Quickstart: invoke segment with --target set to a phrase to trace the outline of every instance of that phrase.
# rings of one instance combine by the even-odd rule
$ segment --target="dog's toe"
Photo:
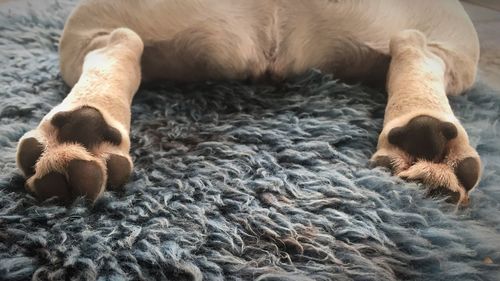
[[[458,179],[464,188],[469,191],[477,184],[480,176],[480,164],[479,160],[473,157],[468,157],[459,162],[459,163],[455,169],[455,173]]]
[[[46,175],[38,179],[34,179],[32,190],[35,194],[38,199],[42,201],[53,197],[57,197],[62,203],[68,203],[72,201],[72,196],[70,190],[69,185],[64,175],[60,173],[56,172],[51,172]]]
[[[22,139],[19,143],[17,151],[17,163],[19,167],[27,178],[35,174],[35,167],[36,163],[42,154],[44,150],[44,145],[34,137],[29,137]]]
[[[88,161],[76,159],[70,161],[67,168],[68,180],[71,190],[71,192],[74,198],[81,196],[84,196],[92,201],[96,199],[100,194],[103,190],[103,185],[105,177],[104,173],[99,165],[94,161]]]
[[[65,167],[65,172],[51,171],[40,177],[34,176],[27,184],[28,189],[34,193],[39,200],[45,200],[49,198],[56,197],[61,203],[68,204],[78,197],[82,196],[92,201],[98,197],[104,188],[105,173],[100,165],[96,161],[92,160],[88,161],[79,159],[74,159],[69,161]]]
[[[115,190],[123,186],[128,180],[130,176],[132,168],[131,163],[126,157],[120,155],[112,154],[108,157],[106,163],[108,175],[108,179],[107,184],[109,188]]]
[[[370,168],[381,167],[385,168],[392,171],[394,167],[393,163],[390,157],[389,156],[381,155],[382,156],[377,156],[370,160],[369,164]]]
[[[408,169],[398,174],[399,177],[405,180],[417,182],[421,183],[428,188],[428,195],[434,197],[446,197],[447,202],[464,205],[468,200],[468,196],[467,192],[460,184],[451,167],[445,163],[437,163],[423,160],[417,162]]]

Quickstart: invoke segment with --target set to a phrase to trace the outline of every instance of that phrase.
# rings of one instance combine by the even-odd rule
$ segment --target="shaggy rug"
[[[0,6],[0,280],[367,280],[500,280],[500,96],[484,86],[478,86],[467,95],[452,99],[453,108],[468,131],[484,162],[485,169],[481,185],[472,195],[470,208],[458,209],[440,199],[424,198],[424,187],[397,179],[382,169],[368,169],[367,162],[375,148],[383,117],[385,94],[357,86],[347,86],[315,71],[280,86],[258,86],[239,83],[202,83],[187,85],[168,83],[144,86],[137,95],[133,107],[132,153],[135,164],[134,174],[123,192],[107,192],[93,206],[79,199],[69,209],[50,202],[39,202],[24,191],[23,180],[15,166],[16,142],[25,132],[33,128],[48,111],[62,100],[68,89],[58,75],[57,41],[73,2],[46,0],[26,6],[16,3]]]

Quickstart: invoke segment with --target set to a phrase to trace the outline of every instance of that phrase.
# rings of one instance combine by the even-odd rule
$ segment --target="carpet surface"
[[[57,40],[73,2],[47,0],[35,2],[31,7],[0,6],[0,280],[366,280],[500,280],[500,95],[484,86],[478,86],[467,95],[451,99],[454,110],[468,131],[484,162],[484,176],[478,189],[472,194],[470,207],[459,211],[438,199],[425,198],[423,186],[398,180],[382,169],[367,169],[367,162],[375,148],[383,117],[385,94],[357,86],[347,86],[315,71],[280,86],[259,86],[236,83],[201,83],[186,85],[167,83],[143,86],[134,100],[131,151],[135,165],[133,176],[123,192],[107,192],[92,206],[80,199],[68,208],[49,202],[38,202],[23,190],[24,181],[15,166],[16,142],[23,134],[37,125],[39,121],[69,90],[60,78],[58,69]]]

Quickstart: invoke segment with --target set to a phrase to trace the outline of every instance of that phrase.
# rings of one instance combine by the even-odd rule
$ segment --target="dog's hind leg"
[[[126,182],[131,172],[132,162],[129,154],[130,144],[129,135],[132,99],[141,81],[140,60],[143,50],[143,43],[139,36],[130,29],[120,28],[108,33],[98,34],[82,46],[78,38],[63,38],[61,42],[61,64],[62,74],[68,84],[74,87],[63,101],[46,115],[36,129],[25,134],[19,141],[17,155],[17,164],[27,178],[26,188],[40,198],[58,197],[62,201],[68,203],[80,195],[94,200],[104,191],[105,187],[118,188]]]
[[[405,30],[393,37],[390,43],[391,62],[388,75],[387,88],[389,96],[385,114],[384,127],[379,137],[378,150],[372,158],[373,164],[390,168],[396,175],[409,180],[419,181],[430,187],[430,195],[444,194],[449,195],[451,200],[464,204],[468,202],[468,192],[479,183],[481,164],[479,156],[474,148],[470,146],[467,133],[453,113],[446,96],[462,92],[472,85],[475,76],[477,55],[469,56],[465,53],[457,52],[443,44],[430,43],[424,34],[416,30]]]

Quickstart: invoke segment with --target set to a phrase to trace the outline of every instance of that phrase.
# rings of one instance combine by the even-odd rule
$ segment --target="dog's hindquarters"
[[[61,40],[60,49],[60,59],[62,76],[70,86],[75,84],[81,72],[81,65],[86,54],[101,45],[100,41],[117,28],[124,27],[134,31],[142,39],[144,46],[141,66],[144,80],[157,80],[161,79],[187,81],[214,79],[238,79],[255,78],[265,73],[267,68],[266,49],[269,44],[269,36],[258,32],[259,27],[266,26],[265,22],[270,20],[265,12],[267,4],[258,5],[254,3],[239,2],[235,4],[228,1],[147,1],[107,1],[87,0],[78,6],[67,21]]]
[[[390,60],[389,41],[399,33],[407,29],[417,29],[426,36],[431,47],[447,63],[447,92],[454,95],[462,92],[474,82],[479,50],[475,31],[458,1],[399,1],[394,0],[358,1],[235,1],[125,1],[121,0],[107,1],[87,0],[77,8],[68,21],[61,42],[61,68],[63,76],[70,85],[75,84],[84,55],[96,46],[94,41],[99,41],[99,37],[119,27],[126,27],[137,33],[144,42],[145,50],[142,59],[142,71],[144,80],[155,79],[182,80],[187,81],[213,79],[236,79],[257,78],[264,75],[283,78],[300,74],[311,68],[317,68],[346,80],[359,81],[376,80],[384,82]]]
[[[406,177],[412,179],[423,178],[431,183],[453,188],[463,200],[467,191],[477,184],[480,167],[479,156],[468,143],[467,135],[451,111],[445,94],[459,93],[470,86],[474,79],[478,56],[477,37],[465,13],[458,2],[380,0],[340,1],[223,1],[219,0],[197,1],[146,0],[142,1],[111,0],[107,1],[86,0],[76,9],[67,21],[60,45],[61,73],[66,82],[73,88],[69,95],[43,119],[38,128],[24,135],[18,147],[18,164],[28,178],[27,188],[43,197],[61,192],[60,196],[66,198],[76,195],[98,196],[106,186],[117,187],[125,183],[132,167],[129,151],[130,104],[141,81],[141,72],[148,79],[189,80],[258,78],[263,75],[281,78],[297,75],[313,67],[352,80],[373,78],[384,80],[387,72],[389,97],[385,124],[374,159],[396,167],[395,172],[406,172]],[[419,151],[420,144],[404,134],[395,139],[388,137],[397,126],[399,131],[429,135],[428,151]],[[416,121],[410,117],[424,111],[429,115]],[[458,32],[444,27],[456,24]],[[446,129],[446,138],[440,136],[440,129]],[[443,172],[433,176],[426,170]],[[440,21],[447,16],[446,25]],[[420,162],[421,155],[427,161]]]
[[[416,1],[396,0],[360,0],[356,1],[297,1],[283,8],[282,17],[285,27],[281,30],[283,39],[275,68],[286,76],[298,74],[310,68],[318,68],[328,73],[333,73],[338,77],[353,81],[385,80],[389,66],[391,56],[389,47],[391,40],[406,30],[417,30],[424,34],[429,48],[446,63],[446,90],[448,94],[456,95],[462,93],[474,83],[479,55],[479,45],[477,35],[471,22],[460,3],[454,0],[435,1],[429,0]]]

